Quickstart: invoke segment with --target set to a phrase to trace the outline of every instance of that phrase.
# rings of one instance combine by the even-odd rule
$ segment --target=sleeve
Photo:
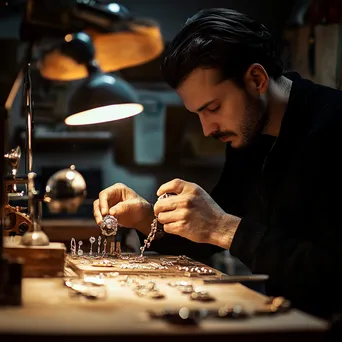
[[[342,145],[328,138],[330,149],[324,147],[322,143],[326,136],[321,135],[313,149],[306,152],[306,158],[311,152],[311,158],[317,162],[311,164],[312,172],[304,177],[311,180],[307,184],[300,183],[301,192],[300,196],[301,210],[296,214],[290,211],[276,224],[268,227],[254,222],[244,216],[235,234],[230,251],[232,255],[238,258],[255,273],[268,274],[270,278],[266,285],[267,294],[275,296],[280,295],[287,297],[298,308],[320,316],[325,316],[337,311],[342,312],[342,296],[339,279],[342,275],[342,249],[340,245],[342,240],[340,196],[342,192],[342,171],[337,162],[339,158],[340,149],[330,147]],[[330,136],[334,136],[332,130]]]

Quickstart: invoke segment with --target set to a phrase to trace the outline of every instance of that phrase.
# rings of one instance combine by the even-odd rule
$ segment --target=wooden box
[[[23,277],[62,277],[64,274],[64,269],[66,250],[65,244],[59,243],[51,243],[47,246],[26,246],[20,245],[20,239],[15,239],[11,237],[4,237],[4,254],[9,258],[21,259],[23,263]]]

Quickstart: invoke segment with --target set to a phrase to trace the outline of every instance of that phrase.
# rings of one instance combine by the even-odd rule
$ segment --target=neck
[[[292,85],[292,81],[282,75],[277,81],[270,79],[268,91],[266,96],[267,96],[268,119],[269,119],[268,123],[263,132],[263,133],[277,137],[279,134],[283,117],[285,113],[289,99],[291,89]]]

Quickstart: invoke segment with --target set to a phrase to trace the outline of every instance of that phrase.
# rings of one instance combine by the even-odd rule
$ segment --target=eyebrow
[[[204,104],[196,110],[198,111],[196,112],[200,112],[202,111],[211,104],[215,101],[217,100],[215,99],[212,100]]]

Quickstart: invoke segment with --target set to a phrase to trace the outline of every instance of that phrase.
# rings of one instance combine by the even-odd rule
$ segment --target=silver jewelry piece
[[[192,300],[200,301],[204,302],[215,301],[215,298],[210,295],[208,291],[203,290],[199,289],[197,289],[191,293],[190,298]]]
[[[77,252],[78,256],[82,256],[83,254],[83,249],[82,251],[81,247],[83,244],[82,240],[81,242],[80,240],[78,243],[78,251]]]
[[[108,236],[116,235],[118,228],[118,222],[116,218],[114,216],[110,215],[106,215],[103,219],[99,226],[103,235]]]
[[[150,248],[152,242],[155,238],[157,231],[161,231],[159,229],[159,224],[157,218],[156,218],[152,221],[150,233],[144,241],[144,245],[140,247],[140,251],[141,251],[140,257],[143,257],[146,248]],[[158,200],[160,200],[168,197],[172,195],[173,194],[166,193],[158,197]]]
[[[160,258],[160,261],[161,265],[166,266],[174,266],[174,262],[171,261],[164,258]]]
[[[96,239],[94,238],[96,237],[90,237],[89,240],[90,244],[90,248],[89,255],[91,256],[93,254],[92,249],[92,247]]]
[[[129,263],[144,263],[148,261],[148,259],[146,257],[142,256],[138,256],[134,258],[131,258],[129,261]]]
[[[107,243],[107,239],[105,238],[103,242],[103,250],[102,255],[105,256],[106,254]]]
[[[70,248],[71,254],[73,257],[76,256],[76,242],[75,238],[72,238],[70,244]]]
[[[154,262],[149,262],[151,263],[129,263],[121,264],[120,267],[122,269],[131,269],[148,270],[159,270],[168,269],[168,267],[162,265]]]
[[[100,255],[101,251],[101,236],[99,236],[98,239],[97,254]]]
[[[137,296],[152,299],[160,299],[165,297],[166,296],[162,293],[160,291],[156,286],[155,282],[154,281],[150,281],[144,284],[142,283],[137,282],[136,280],[127,276],[120,281],[121,286],[123,286],[131,288],[135,292]]]
[[[190,294],[194,292],[193,284],[191,282],[181,281],[176,281],[178,282],[174,282],[168,283],[168,285],[177,289],[182,293],[185,294]]]
[[[176,260],[175,263],[179,265],[190,266],[195,265],[194,262],[191,261],[187,256],[183,255],[179,255]]]

